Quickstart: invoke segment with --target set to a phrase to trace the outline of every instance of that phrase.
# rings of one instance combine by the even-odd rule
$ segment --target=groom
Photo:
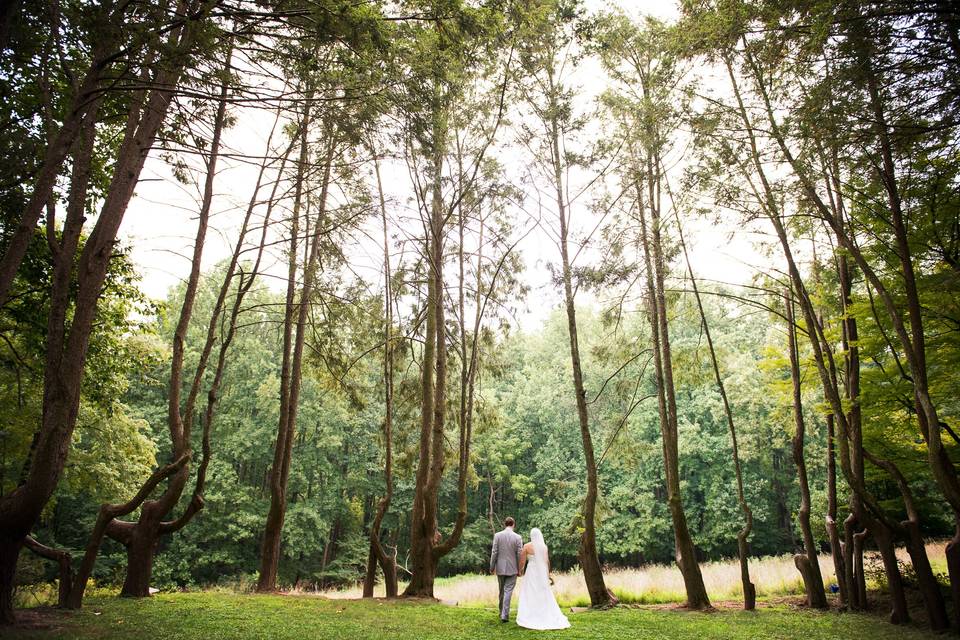
[[[515,520],[511,517],[507,517],[504,522],[505,528],[494,535],[490,563],[490,572],[497,575],[499,587],[499,613],[501,622],[507,623],[509,617],[511,597],[517,580],[522,546],[522,537],[514,532]]]

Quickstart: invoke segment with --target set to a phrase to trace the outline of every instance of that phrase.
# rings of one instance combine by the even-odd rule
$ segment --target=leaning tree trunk
[[[804,544],[804,554],[795,554],[794,561],[804,581],[807,601],[807,605],[813,608],[824,609],[828,607],[819,565],[817,549],[814,540],[810,522],[810,493],[804,453],[805,424],[802,406],[798,346],[796,340],[797,328],[794,317],[792,296],[788,292],[785,296],[789,356],[792,387],[792,401],[795,424],[795,431],[792,442],[792,450],[800,487],[801,502],[798,517]]]
[[[738,552],[741,574],[741,583],[744,600],[744,610],[754,610],[756,602],[756,589],[750,578],[749,567],[749,544],[748,539],[753,526],[753,514],[745,498],[741,466],[739,454],[736,428],[719,365],[711,334],[698,287],[689,258],[679,217],[679,213],[675,211],[679,240],[683,252],[693,291],[700,316],[701,323],[707,343],[716,382],[722,400],[731,438],[732,454],[736,480],[738,501],[744,516],[744,525],[737,534]]]
[[[387,554],[380,538],[381,525],[390,504],[393,493],[392,448],[393,402],[394,383],[393,376],[393,299],[391,281],[392,275],[388,234],[388,220],[379,167],[378,160],[374,152],[374,165],[379,197],[383,231],[384,282],[384,411],[385,409],[383,432],[385,451],[384,469],[385,487],[384,495],[377,505],[377,511],[370,529],[370,545],[366,573],[363,588],[363,597],[373,597],[377,563],[384,573],[385,595],[389,598],[395,598],[398,592],[396,562],[395,557]]]
[[[157,88],[134,92],[123,138],[118,150],[111,180],[94,227],[80,251],[79,240],[83,219],[65,221],[62,241],[57,246],[45,348],[43,408],[36,442],[23,483],[0,499],[0,624],[13,623],[12,596],[16,563],[23,542],[56,488],[66,461],[79,410],[80,390],[90,338],[103,285],[113,252],[116,237],[147,155],[165,118],[170,101],[197,41],[197,31],[210,14],[211,2],[190,3],[183,13],[187,17],[168,32],[165,44],[176,61],[165,60],[156,66],[145,84]],[[72,314],[67,313],[73,292]]]
[[[648,151],[645,172],[647,187],[646,205],[641,186],[636,184],[638,199],[637,206],[646,271],[647,298],[656,376],[656,382],[668,500],[674,530],[676,561],[683,577],[687,598],[686,606],[696,610],[707,609],[711,606],[696,556],[696,550],[687,523],[680,490],[678,436],[678,419],[664,287],[664,260],[660,237],[659,160]],[[645,208],[650,210],[651,218],[648,225]]]
[[[550,122],[551,155],[560,229],[560,246],[564,295],[577,415],[580,428],[587,482],[582,511],[582,530],[578,551],[578,555],[592,606],[597,607],[609,606],[617,602],[612,593],[606,588],[596,546],[596,505],[598,497],[598,474],[590,427],[581,363],[571,265],[568,250],[568,213],[562,175],[562,157],[559,142],[560,135],[557,109],[553,109]],[[556,89],[551,86],[551,97],[556,97]],[[550,72],[550,80],[552,86],[553,77]]]
[[[838,507],[837,502],[835,448],[835,420],[833,414],[828,414],[826,418],[828,431],[827,436],[827,494],[828,506],[825,521],[825,527],[829,538],[832,558],[839,591],[839,598],[842,606],[848,606],[850,601],[849,588],[846,578],[843,550],[841,543],[836,520]]]
[[[327,121],[324,125],[327,146],[318,205],[319,209],[312,235],[309,230],[309,218],[306,223],[307,255],[303,270],[303,279],[298,306],[294,302],[297,268],[297,250],[299,217],[308,158],[308,134],[310,118],[310,107],[308,101],[300,133],[301,137],[300,160],[298,164],[290,247],[287,294],[285,307],[283,355],[280,397],[280,420],[270,476],[271,502],[266,521],[261,549],[260,572],[257,589],[260,593],[276,590],[283,526],[286,510],[286,496],[299,404],[303,352],[307,328],[307,318],[315,280],[330,184],[333,159],[337,141],[337,128]]]

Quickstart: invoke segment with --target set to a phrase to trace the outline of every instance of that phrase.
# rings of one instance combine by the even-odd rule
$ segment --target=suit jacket
[[[497,575],[514,576],[518,574],[522,545],[522,537],[511,529],[505,529],[494,535],[490,560],[490,570],[495,571]]]

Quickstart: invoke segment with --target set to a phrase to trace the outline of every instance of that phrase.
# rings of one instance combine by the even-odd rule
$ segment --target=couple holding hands
[[[509,617],[511,598],[519,576],[523,577],[516,622],[520,627],[541,630],[568,628],[570,624],[559,608],[551,588],[549,557],[542,533],[537,527],[530,531],[530,542],[523,544],[522,537],[514,531],[515,521],[511,516],[504,520],[504,529],[494,535],[490,561],[490,573],[497,575],[499,586],[499,614],[501,622],[506,623]]]

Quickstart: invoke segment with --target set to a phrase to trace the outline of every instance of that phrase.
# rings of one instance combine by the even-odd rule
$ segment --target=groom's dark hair
[[[507,527],[511,527],[515,525],[515,520],[511,517],[507,517],[504,522],[505,526]]]

